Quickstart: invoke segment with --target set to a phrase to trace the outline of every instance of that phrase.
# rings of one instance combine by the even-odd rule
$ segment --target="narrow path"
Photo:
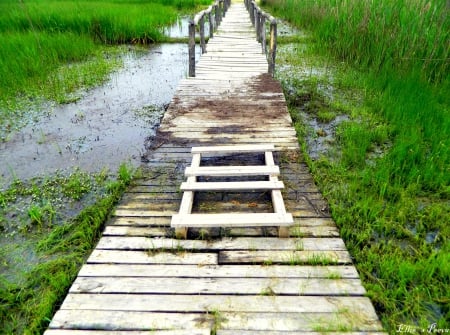
[[[325,332],[358,334],[379,333],[383,331],[373,307],[365,292],[349,254],[328,211],[327,205],[316,187],[300,154],[296,137],[280,85],[267,74],[267,66],[243,5],[235,2],[230,8],[218,32],[197,64],[197,77],[183,79],[164,118],[147,159],[145,177],[127,192],[106,227],[102,238],[80,272],[63,304],[52,320],[46,335],[92,334],[239,335],[321,334]],[[293,214],[295,223],[290,229],[290,238],[279,239],[275,227],[256,228],[190,229],[187,240],[176,240],[170,225],[171,216],[178,212],[181,198],[179,186],[185,178],[182,171],[191,161],[190,148],[199,145],[226,145],[247,143],[274,143],[277,150],[275,159],[281,170],[280,178],[286,185],[283,195],[287,211]],[[198,212],[269,212],[273,210],[267,194],[257,192],[221,193],[206,193],[197,197],[194,206]],[[234,155],[221,158],[213,162],[227,165],[245,162],[248,166],[260,162],[264,157]]]

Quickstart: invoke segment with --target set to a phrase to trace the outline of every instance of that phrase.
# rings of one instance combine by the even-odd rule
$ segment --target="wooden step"
[[[177,227],[213,227],[217,226],[224,227],[238,227],[261,226],[285,226],[292,225],[294,221],[292,215],[289,213],[228,213],[224,214],[220,213],[221,214],[176,214],[172,216],[171,226],[176,228]]]
[[[243,181],[239,182],[182,182],[180,189],[182,191],[229,191],[252,190],[256,191],[265,190],[280,190],[284,188],[284,183],[281,181]]]
[[[207,154],[228,153],[236,153],[259,152],[266,152],[270,151],[271,152],[275,150],[274,144],[260,144],[256,145],[250,144],[252,145],[243,145],[221,146],[216,146],[196,147],[192,147],[192,154],[198,153],[203,154],[209,153]]]
[[[185,171],[185,175],[189,177],[190,176],[249,176],[266,175],[264,176],[273,175],[280,175],[280,170],[278,166],[258,165],[260,166],[215,166],[193,167],[186,167]]]

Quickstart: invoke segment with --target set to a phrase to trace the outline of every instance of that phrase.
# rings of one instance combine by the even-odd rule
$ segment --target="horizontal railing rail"
[[[277,47],[277,21],[274,17],[269,14],[265,12],[258,6],[254,0],[245,0],[245,5],[249,13],[251,21],[256,30],[257,41],[261,43],[262,49],[262,53],[266,54],[268,62],[268,72],[273,76],[275,72],[276,51]],[[267,47],[266,25],[267,20],[270,24],[268,49]]]
[[[193,19],[189,21],[189,77],[195,77],[195,70],[196,54],[195,50],[196,42],[196,31],[198,26],[199,31],[201,54],[206,53],[205,21],[209,21],[209,38],[214,37],[214,32],[218,27],[230,6],[231,0],[215,0],[215,2],[206,9],[201,11],[195,15]]]

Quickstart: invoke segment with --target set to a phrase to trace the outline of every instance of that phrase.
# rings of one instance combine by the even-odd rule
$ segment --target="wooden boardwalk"
[[[263,335],[340,333],[363,334],[384,332],[336,227],[328,212],[328,207],[315,185],[299,152],[298,143],[280,85],[267,74],[267,63],[258,43],[243,4],[233,3],[217,32],[197,64],[196,77],[182,80],[149,151],[143,179],[127,191],[105,229],[102,237],[78,275],[61,307],[55,315],[45,335],[73,335],[77,334],[104,335],[164,335]],[[290,229],[290,238],[278,239],[275,227],[190,229],[188,239],[176,240],[170,226],[171,216],[179,211],[181,196],[179,186],[185,179],[183,171],[191,162],[191,147],[201,145],[259,144],[272,142],[276,147],[275,159],[281,170],[280,178],[286,186],[283,195],[287,211],[293,214],[295,223]],[[204,213],[225,212],[272,212],[271,201],[265,192],[204,192],[195,199],[194,210]],[[212,159],[214,164],[259,164],[264,156],[233,155]]]

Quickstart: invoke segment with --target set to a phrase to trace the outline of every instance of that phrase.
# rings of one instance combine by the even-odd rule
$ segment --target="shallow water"
[[[32,123],[12,136],[8,142],[0,144],[0,175],[2,181],[8,183],[14,178],[28,178],[51,173],[56,170],[78,167],[88,171],[97,171],[106,167],[115,172],[122,162],[127,161],[136,166],[140,164],[140,158],[145,150],[144,146],[145,138],[153,135],[165,108],[171,100],[180,79],[186,76],[188,56],[186,44],[163,44],[150,47],[146,52],[126,54],[123,68],[112,74],[106,83],[85,93],[77,102],[64,105],[56,105],[49,108],[41,119]]]

